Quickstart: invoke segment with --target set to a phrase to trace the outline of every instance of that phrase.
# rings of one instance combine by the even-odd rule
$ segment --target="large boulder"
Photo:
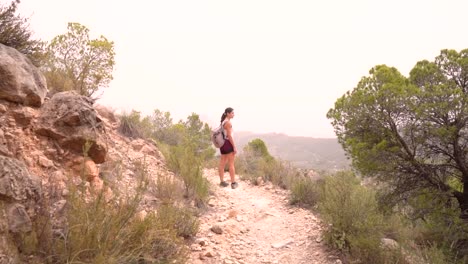
[[[56,94],[42,106],[36,127],[36,133],[55,139],[64,148],[81,155],[85,153],[96,163],[102,163],[106,160],[107,148],[104,138],[104,127],[102,121],[94,108],[92,99],[79,95],[75,92],[62,92]]]
[[[46,79],[27,57],[15,49],[4,45],[0,43],[0,99],[5,99],[9,101],[20,103],[29,106],[39,107],[43,104],[47,91]]]

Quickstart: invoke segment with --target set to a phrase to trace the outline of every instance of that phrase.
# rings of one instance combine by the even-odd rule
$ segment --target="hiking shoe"
[[[238,187],[238,183],[237,182],[233,182],[232,184],[231,182],[231,188],[234,189]]]
[[[227,187],[229,185],[226,181],[222,181],[220,184],[221,187]]]

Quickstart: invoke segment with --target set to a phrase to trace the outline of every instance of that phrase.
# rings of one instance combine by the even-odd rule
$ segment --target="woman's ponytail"
[[[224,121],[227,116],[227,114],[233,112],[234,110],[233,108],[229,107],[228,108],[227,107],[222,115],[221,119],[221,123]]]
[[[223,122],[227,115],[226,113],[223,113],[221,119],[221,124]]]

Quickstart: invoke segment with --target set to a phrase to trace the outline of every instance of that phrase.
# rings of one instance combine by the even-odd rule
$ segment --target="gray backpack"
[[[224,125],[226,121],[223,121],[220,125],[220,126],[216,128],[211,131],[211,140],[216,148],[221,148],[224,144],[226,139],[225,134]]]

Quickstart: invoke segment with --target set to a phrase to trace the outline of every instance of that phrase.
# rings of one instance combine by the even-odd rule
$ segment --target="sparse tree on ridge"
[[[12,1],[9,6],[4,6],[0,4],[0,43],[16,49],[27,56],[36,66],[40,66],[44,56],[44,42],[32,38],[33,33],[29,29],[28,19],[15,14],[20,0]]]
[[[150,117],[151,122],[154,128],[153,135],[159,141],[167,143],[174,142],[174,140],[172,140],[173,136],[173,135],[170,130],[173,125],[173,121],[170,115],[170,112],[165,112],[158,109],[155,109],[153,113]]]
[[[462,217],[468,217],[468,48],[459,52],[452,50],[442,50],[433,62],[425,60],[417,63],[410,73],[409,79],[404,76],[395,68],[380,65],[372,68],[368,77],[363,77],[354,90],[347,93],[337,100],[333,109],[329,110],[327,117],[331,119],[336,133],[341,144],[352,159],[353,164],[362,174],[390,184],[391,193],[402,199],[424,190],[431,190],[455,198],[462,213]]]
[[[258,157],[264,158],[267,161],[273,160],[273,158],[270,154],[264,141],[258,138],[251,141],[244,147],[244,151],[246,152],[250,152],[254,155]]]
[[[207,123],[201,121],[198,114],[193,113],[189,116],[188,116],[186,121],[182,123],[186,129],[187,139],[192,142],[196,143],[195,149],[198,154],[204,157],[204,159],[208,159],[213,157],[215,153],[214,149],[212,147],[212,143],[210,137],[211,131]]]
[[[78,23],[68,23],[68,33],[56,36],[51,42],[47,48],[48,54],[48,61],[44,71],[48,82],[49,89],[55,92],[67,90],[74,90],[83,95],[92,97],[99,88],[107,87],[110,82],[113,78],[112,73],[115,61],[114,43],[103,36],[91,40],[89,36],[89,29]]]

